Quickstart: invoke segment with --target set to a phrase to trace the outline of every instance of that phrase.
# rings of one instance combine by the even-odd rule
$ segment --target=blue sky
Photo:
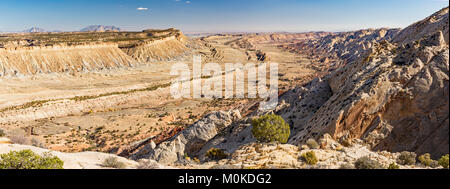
[[[263,31],[286,31],[293,32],[316,31],[346,31],[367,28],[390,27],[405,27],[412,23],[422,19],[449,5],[448,0],[327,0],[56,0],[55,0],[2,0],[0,6],[0,31],[21,31],[35,26],[49,30],[56,30],[71,31],[78,30],[88,25],[114,25],[127,30],[140,30],[150,28],[165,28],[172,27],[179,28],[186,32],[200,32]]]

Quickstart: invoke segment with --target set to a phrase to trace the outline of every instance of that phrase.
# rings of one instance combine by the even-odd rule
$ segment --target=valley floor
[[[215,36],[195,40],[196,47],[177,60],[143,64],[132,68],[122,68],[72,74],[54,74],[0,79],[0,115],[0,126],[14,142],[19,142],[41,146],[54,150],[65,152],[98,151],[120,154],[123,147],[154,136],[170,137],[170,131],[179,129],[192,124],[206,114],[213,111],[237,108],[245,109],[254,104],[259,99],[239,99],[219,100],[197,99],[173,99],[170,94],[170,83],[173,78],[170,74],[171,65],[179,61],[187,63],[192,67],[192,55],[203,55],[203,64],[208,62],[231,63],[260,62],[255,59],[255,51],[229,46],[229,42],[240,39],[240,36]],[[320,72],[311,67],[311,61],[300,55],[288,52],[278,48],[276,43],[262,44],[258,48],[270,55],[270,62],[279,62],[280,90],[286,90],[297,84],[303,84],[316,77]]]

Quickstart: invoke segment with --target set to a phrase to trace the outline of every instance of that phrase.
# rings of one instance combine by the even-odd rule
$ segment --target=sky
[[[347,31],[360,29],[385,27],[394,28],[402,28],[422,19],[449,5],[448,0],[300,0],[2,0],[0,4],[0,31],[7,32],[21,31],[34,27],[38,27],[48,30],[77,31],[89,25],[113,25],[129,31],[138,31],[151,28],[168,28],[173,27],[186,32],[284,32],[331,31]]]

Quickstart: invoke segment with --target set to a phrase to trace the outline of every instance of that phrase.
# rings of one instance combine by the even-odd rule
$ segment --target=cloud
[[[190,1],[186,1],[187,4],[190,4],[192,2]]]
[[[148,9],[149,8],[139,7],[136,9],[139,11],[147,11]]]

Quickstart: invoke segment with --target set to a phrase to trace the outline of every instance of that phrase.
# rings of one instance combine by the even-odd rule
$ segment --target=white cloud
[[[147,11],[148,9],[149,8],[139,7],[136,9],[139,11]]]
[[[192,2],[190,1],[186,1],[187,4],[190,4]]]

